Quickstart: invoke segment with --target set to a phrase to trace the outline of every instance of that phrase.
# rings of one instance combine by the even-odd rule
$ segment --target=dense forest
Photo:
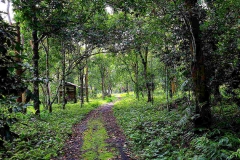
[[[6,6],[6,11],[0,11],[0,149],[0,159],[197,159],[240,159],[240,0],[80,0],[1,0],[0,5]],[[81,136],[81,146],[75,150],[65,149],[70,137],[80,136],[77,127],[84,128],[84,132]],[[108,146],[107,137],[122,139],[121,147]],[[73,152],[81,157],[72,158],[65,156]],[[92,143],[94,136],[98,136],[96,142]]]

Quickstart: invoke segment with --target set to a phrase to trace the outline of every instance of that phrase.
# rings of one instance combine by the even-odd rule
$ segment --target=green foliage
[[[137,159],[226,159],[237,158],[239,155],[240,140],[235,133],[221,128],[208,130],[204,129],[199,129],[199,131],[203,131],[206,133],[202,135],[197,135],[191,124],[192,120],[194,117],[194,107],[184,107],[186,104],[178,106],[179,107],[169,112],[162,107],[164,97],[157,97],[158,100],[153,105],[149,104],[142,100],[138,101],[135,100],[130,96],[125,98],[121,101],[116,103],[114,109],[114,113],[117,118],[118,122],[122,127],[130,143],[131,148],[134,154]]]
[[[9,126],[17,120],[15,116],[16,112],[22,111],[23,107],[28,106],[16,102],[17,97],[18,98],[17,94],[24,88],[24,85],[19,78],[15,73],[18,68],[23,64],[16,59],[21,58],[25,58],[15,53],[19,53],[22,49],[20,44],[16,42],[14,38],[16,35],[14,26],[11,26],[4,21],[1,14],[0,17],[0,116],[1,114],[0,121],[0,148],[4,147],[3,144],[3,140],[12,141],[16,137],[15,133],[10,131]],[[11,51],[15,49],[15,52]]]
[[[1,158],[14,159],[48,159],[62,153],[60,151],[64,145],[65,141],[72,132],[72,125],[78,122],[88,113],[92,110],[96,108],[100,105],[107,102],[100,100],[94,100],[89,103],[84,104],[81,108],[79,103],[73,104],[67,104],[66,109],[62,110],[60,105],[54,105],[53,113],[49,114],[47,110],[42,112],[40,118],[35,116],[31,113],[24,115],[20,113],[16,113],[16,117],[18,118],[18,122],[11,126],[11,130],[18,134],[19,138],[15,139],[12,143],[4,142],[5,149],[0,152]]]
[[[234,111],[240,107],[240,89],[239,22],[239,13],[240,1],[234,0],[229,1],[215,0],[207,0],[205,8],[199,5],[189,6],[189,0],[166,1],[162,0],[155,1],[135,0],[119,1],[43,0],[12,0],[16,13],[15,20],[21,23],[21,33],[24,38],[24,50],[22,54],[30,58],[19,57],[24,61],[30,61],[32,49],[32,31],[37,31],[39,42],[45,37],[52,37],[49,42],[48,49],[51,63],[49,67],[50,74],[47,79],[43,78],[46,74],[45,54],[42,50],[43,46],[39,46],[40,56],[34,56],[35,60],[40,62],[39,72],[41,84],[51,79],[51,98],[55,96],[53,92],[63,77],[67,80],[77,81],[79,68],[85,65],[85,61],[92,53],[105,52],[89,59],[89,87],[94,88],[91,92],[93,97],[102,89],[102,96],[111,94],[112,90],[122,89],[127,85],[131,91],[135,89],[138,98],[146,93],[146,82],[156,82],[156,88],[164,88],[166,92],[155,90],[159,96],[153,105],[145,102],[145,98],[139,101],[134,100],[129,97],[118,103],[114,110],[119,122],[123,127],[135,153],[138,159],[182,159],[186,158],[205,159],[224,159],[239,158],[239,140],[233,127],[227,130],[222,128],[193,130],[192,121],[195,117],[193,106],[179,106],[177,110],[169,112],[165,109],[167,99],[162,95],[167,95],[170,88],[171,81],[176,78],[176,85],[183,91],[188,91],[189,99],[194,98],[198,99],[198,88],[194,89],[193,80],[195,73],[195,68],[192,62],[199,58],[200,62],[205,61],[198,68],[206,67],[206,74],[200,79],[207,79],[199,85],[206,85],[206,102],[210,96],[219,103],[227,101],[234,101],[234,103],[223,104],[213,107],[214,111],[231,115],[235,115]],[[2,155],[11,159],[48,159],[56,155],[56,151],[60,149],[66,136],[71,133],[71,125],[79,120],[92,109],[97,107],[100,103],[92,103],[80,109],[79,104],[69,104],[64,112],[55,104],[52,115],[43,110],[40,118],[36,117],[31,114],[25,115],[14,112],[10,113],[9,108],[19,112],[23,106],[14,103],[14,99],[8,98],[4,99],[9,89],[17,89],[13,61],[14,50],[21,51],[20,45],[14,42],[15,33],[14,27],[4,23],[0,16],[0,61],[4,66],[0,66],[1,80],[0,92],[5,91],[0,102],[0,109],[4,124],[12,125],[10,119],[15,118],[20,120],[10,128],[21,136],[12,143],[5,142],[6,150]],[[31,82],[35,81],[38,76],[33,78],[31,73],[39,69],[31,67],[29,62],[21,65],[30,72],[25,72],[26,81]],[[108,15],[104,10],[106,6],[114,7],[114,15]],[[63,70],[60,52],[65,53],[66,61]],[[46,86],[42,85],[41,98],[45,98]],[[110,102],[114,101],[114,97],[106,97],[105,101]],[[117,57],[105,53],[115,52]],[[197,131],[204,135],[194,135],[194,131]],[[200,28],[199,33],[197,27],[198,23]],[[201,68],[201,74],[205,73]],[[194,17],[198,18],[193,22]],[[32,109],[32,113],[37,112]],[[219,124],[228,122],[214,123]]]
[[[106,97],[103,99],[107,102],[112,102],[116,100],[117,98],[114,96],[110,96],[112,97]]]
[[[168,124],[171,124],[178,116],[166,111],[161,110],[159,106],[152,106],[144,101],[137,102],[136,100],[132,100],[131,98],[127,98],[122,101],[118,102],[115,106],[114,111],[118,121],[125,131],[125,133],[128,137],[135,153],[142,159],[147,158],[147,159],[156,158],[161,158],[165,155],[170,155],[170,151],[174,149],[175,147],[171,145],[170,141],[178,141],[173,137],[179,134],[179,129],[173,132],[173,128]],[[171,121],[166,122],[169,117],[172,117]]]
[[[197,154],[193,157],[196,159],[199,159],[200,157],[206,159],[211,159],[215,160],[222,159],[230,159],[234,157],[237,158],[239,158],[235,151],[240,147],[240,139],[235,136],[234,134],[227,131],[226,132],[220,131],[222,130],[214,129],[216,130],[209,131],[205,134],[192,140],[191,145],[192,149],[193,149],[195,154]]]

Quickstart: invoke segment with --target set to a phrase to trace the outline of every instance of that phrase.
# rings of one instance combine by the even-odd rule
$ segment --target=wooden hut
[[[65,82],[65,86],[66,98],[67,101],[73,101],[75,104],[77,101],[77,99],[76,88],[79,87],[79,86],[70,82]],[[62,97],[63,89],[62,85],[61,84],[59,91],[61,97]]]

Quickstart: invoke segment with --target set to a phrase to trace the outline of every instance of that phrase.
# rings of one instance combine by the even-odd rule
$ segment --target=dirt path
[[[108,103],[90,112],[80,123],[73,126],[73,133],[71,137],[67,141],[63,150],[64,155],[62,157],[54,158],[54,160],[76,160],[80,159],[89,160],[130,160],[128,152],[126,146],[126,141],[125,137],[123,133],[117,124],[112,109],[114,103]]]

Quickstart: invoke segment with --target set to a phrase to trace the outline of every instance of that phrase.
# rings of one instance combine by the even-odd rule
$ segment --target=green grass
[[[111,151],[112,152],[108,151],[110,148],[106,142],[104,141],[109,138],[107,134],[107,132],[105,128],[101,118],[96,118],[98,119],[91,119],[88,123],[88,129],[84,132],[83,145],[81,151],[83,152],[82,159],[91,160],[99,159],[102,160],[106,160],[112,158],[114,158],[114,152],[116,152],[115,149],[111,148]]]
[[[18,134],[19,138],[14,140],[12,143],[7,142],[3,143],[7,150],[2,150],[0,153],[1,159],[30,159],[34,160],[47,159],[58,155],[58,151],[60,151],[59,154],[61,154],[61,150],[64,145],[65,141],[72,132],[72,125],[78,122],[88,113],[102,104],[107,102],[100,99],[96,99],[98,100],[93,100],[89,103],[85,103],[81,108],[79,103],[73,104],[67,104],[65,110],[61,110],[61,105],[53,105],[53,113],[49,114],[47,110],[42,109],[40,118],[30,113],[35,111],[30,108],[28,114],[24,115],[20,113],[16,113],[17,120],[19,121],[11,126],[11,130]]]
[[[194,134],[194,130],[191,119],[193,115],[194,107],[188,106],[184,104],[178,106],[178,109],[175,109],[169,112],[166,108],[166,100],[163,94],[162,96],[155,97],[155,104],[146,103],[146,99],[138,101],[132,96],[127,96],[115,104],[114,109],[114,113],[120,126],[123,128],[124,132],[128,139],[133,155],[137,159],[164,159],[205,159],[229,159],[234,158],[239,159],[240,157],[239,151],[240,143],[239,131],[235,132],[229,129],[227,130],[218,126],[217,123],[213,128],[206,130],[201,134],[198,135]],[[225,122],[225,125],[232,125]]]

